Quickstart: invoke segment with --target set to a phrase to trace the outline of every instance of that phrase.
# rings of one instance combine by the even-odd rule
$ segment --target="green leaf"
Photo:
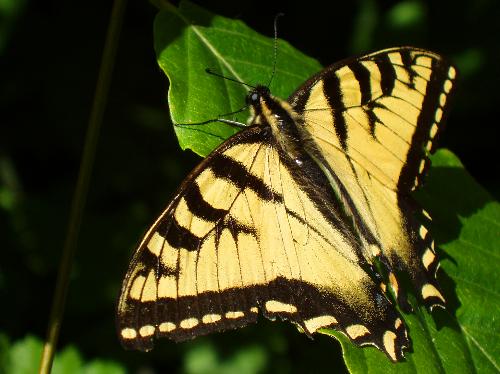
[[[76,373],[81,370],[83,364],[82,359],[77,349],[72,346],[67,347],[61,352],[56,356],[53,367],[52,374]]]
[[[394,28],[398,28],[400,29],[412,27],[424,23],[425,17],[425,8],[423,4],[418,1],[411,0],[409,1],[403,1],[398,3],[389,11],[387,15],[389,24]]]
[[[500,321],[494,317],[500,315],[500,275],[497,269],[500,258],[500,252],[497,244],[500,240],[500,205],[467,174],[457,157],[447,150],[439,150],[432,158],[432,165],[426,186],[417,196],[420,203],[431,213],[433,220],[431,230],[435,238],[442,265],[438,278],[448,300],[447,311],[436,310],[432,314],[420,307],[412,314],[403,314],[409,328],[414,351],[407,355],[406,362],[395,365],[383,359],[384,355],[374,348],[360,349],[353,346],[346,337],[338,333],[333,333],[341,342],[346,363],[351,372],[394,373],[440,372],[459,373],[479,372],[484,373],[500,371]]]
[[[19,374],[30,374],[38,372],[43,344],[39,338],[29,335],[13,344],[9,347],[8,341],[5,335],[0,334],[0,347],[2,350],[0,358],[0,373]],[[53,374],[75,373],[90,374],[122,374],[126,372],[123,367],[117,363],[100,359],[97,359],[85,364],[77,348],[70,346],[57,353],[54,360],[52,371]]]
[[[4,368],[5,372],[15,374],[29,374],[37,372],[39,365],[40,356],[42,349],[42,342],[38,339],[32,336],[28,336],[23,339],[12,344],[11,348],[8,355],[8,359],[6,361],[6,367]]]
[[[500,257],[500,204],[491,197],[465,170],[456,156],[448,151],[442,151],[432,159],[433,163],[427,188],[420,194],[422,204],[430,207],[434,218],[433,230],[436,241],[443,251],[441,263],[444,272],[449,279],[442,285],[450,287],[444,291],[449,295],[456,296],[455,300],[449,296],[450,312],[456,317],[462,337],[466,343],[477,372],[500,372],[500,318],[500,275],[498,267]]]
[[[125,368],[121,365],[115,362],[108,360],[93,360],[85,366],[82,370],[82,374],[122,374],[126,373]]]
[[[227,357],[221,357],[211,341],[205,342],[202,341],[194,346],[194,348],[185,356],[185,366],[184,371],[189,374],[229,374],[234,373],[245,374],[258,373],[263,372],[266,366],[267,357],[264,347],[254,345],[244,346],[233,354]]]
[[[416,197],[434,218],[432,230],[441,259],[442,269],[439,273],[439,279],[448,300],[448,310],[436,310],[432,313],[418,306],[418,301],[410,296],[410,300],[416,307],[414,313],[403,315],[412,339],[412,349],[403,363],[393,364],[376,348],[356,348],[343,334],[332,333],[342,344],[345,362],[351,372],[476,372],[500,372],[500,320],[493,317],[500,315],[500,275],[496,269],[500,255],[495,245],[499,242],[500,209],[498,204],[469,176],[455,156],[449,151],[442,150],[432,157],[433,165],[426,186]],[[273,41],[254,32],[241,22],[215,15],[187,2],[182,2],[178,9],[164,2],[155,22],[155,43],[159,64],[170,79],[169,106],[174,123],[192,123],[201,122],[238,109],[243,105],[246,90],[244,86],[206,74],[205,68],[210,67],[227,76],[252,84],[267,83],[272,72],[273,56]],[[279,41],[276,73],[270,90],[277,96],[285,98],[313,73],[321,68],[315,60],[305,56],[285,42]],[[236,130],[219,122],[192,128],[175,127],[182,149],[189,148],[201,155],[206,155]]]
[[[10,349],[10,342],[6,334],[0,332],[0,373],[2,373],[4,368],[5,368],[9,365],[10,359],[9,355]]]
[[[162,9],[157,16],[154,25],[155,47],[159,65],[169,78],[170,84],[168,95],[169,108],[173,122],[182,124],[203,122],[240,109],[245,105],[245,97],[248,91],[248,87],[206,73],[205,69],[209,68],[231,78],[253,85],[269,83],[272,73],[274,54],[274,41],[257,33],[241,22],[215,15],[185,0],[176,8],[166,2],[161,2]],[[277,96],[286,97],[303,82],[304,78],[320,70],[322,66],[315,60],[306,56],[284,41],[279,40],[276,72],[271,85],[272,92]],[[234,127],[217,122],[202,126],[176,126],[175,130],[182,149],[190,149],[202,156],[206,156],[219,144],[237,131]],[[246,122],[249,115],[248,111],[236,116],[237,121]],[[232,115],[224,117],[232,120]],[[269,20],[270,30],[273,21]]]

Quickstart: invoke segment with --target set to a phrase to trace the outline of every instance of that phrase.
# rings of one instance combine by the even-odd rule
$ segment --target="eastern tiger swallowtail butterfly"
[[[388,283],[397,303],[405,310],[410,308],[399,282],[400,274],[407,274],[421,299],[429,306],[444,306],[445,301],[435,278],[438,262],[432,239],[426,227],[431,218],[409,195],[419,185],[429,165],[428,153],[433,151],[456,80],[456,69],[437,54],[413,47],[399,47],[345,60],[326,68],[309,79],[285,101],[272,96],[266,86],[257,86],[246,97],[254,113],[249,126],[224,142],[188,175],[165,210],[148,231],[135,253],[123,283],[117,310],[120,341],[127,348],[150,350],[157,336],[182,341],[207,333],[241,327],[256,321],[259,311],[268,318],[290,320],[309,336],[319,329],[330,328],[343,332],[356,345],[374,345],[394,361],[401,360],[409,342],[405,325],[386,291]]]

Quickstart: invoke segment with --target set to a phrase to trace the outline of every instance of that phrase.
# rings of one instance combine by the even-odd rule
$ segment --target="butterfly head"
[[[252,107],[257,114],[260,114],[261,110],[262,100],[263,98],[265,102],[266,98],[270,97],[270,91],[268,87],[261,85],[259,85],[249,92],[246,98],[246,104]]]
[[[279,147],[294,160],[301,159],[301,146],[302,138],[299,133],[298,124],[301,123],[301,118],[289,103],[271,95],[269,88],[267,86],[259,85],[249,92],[246,98],[246,104],[252,108],[253,116],[250,125],[258,125],[270,129],[274,139]]]

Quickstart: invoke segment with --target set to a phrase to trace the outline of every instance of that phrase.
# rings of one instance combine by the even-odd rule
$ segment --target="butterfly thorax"
[[[270,128],[272,132],[273,137],[284,152],[292,159],[299,163],[304,153],[304,140],[300,130],[298,127],[302,121],[302,117],[298,115],[289,103],[271,95],[269,89],[264,86],[258,86],[247,95],[247,102],[251,107],[253,111],[253,116],[251,121],[251,125],[257,125]]]

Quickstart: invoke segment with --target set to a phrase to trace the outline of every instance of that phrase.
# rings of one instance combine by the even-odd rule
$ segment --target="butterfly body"
[[[152,349],[154,337],[165,336],[175,340],[185,340],[202,334],[239,327],[255,321],[260,310],[266,317],[290,320],[310,336],[319,329],[332,328],[342,332],[358,345],[373,345],[384,351],[392,361],[401,360],[409,341],[404,323],[384,290],[389,283],[400,306],[410,309],[398,280],[400,273],[407,273],[423,301],[430,306],[445,305],[435,278],[438,263],[432,240],[419,220],[421,215],[428,216],[411,198],[410,191],[417,187],[428,165],[427,152],[433,149],[437,128],[445,112],[455,77],[455,69],[435,53],[401,46],[335,64],[309,79],[286,101],[272,96],[267,87],[257,86],[246,98],[253,111],[251,124],[218,147],[188,176],[169,205],[145,236],[134,256],[124,282],[118,308],[118,326],[122,343],[129,348]],[[376,269],[375,262],[381,263],[382,274]]]

